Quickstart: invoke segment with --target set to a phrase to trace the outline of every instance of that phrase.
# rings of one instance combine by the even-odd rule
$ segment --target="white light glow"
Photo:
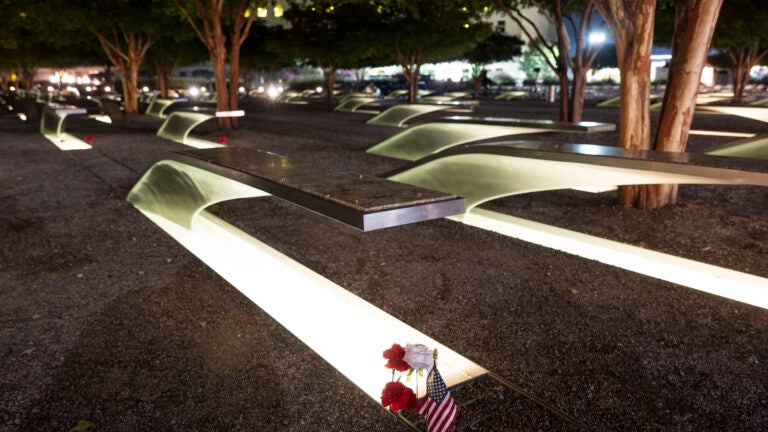
[[[241,86],[238,89],[239,93],[245,93],[246,90],[245,87]]]
[[[760,107],[717,106],[711,105],[705,106],[697,106],[696,109],[717,112],[723,114],[738,116],[743,117],[762,122],[768,122],[768,108]]]
[[[742,137],[746,138],[749,137],[753,137],[757,134],[753,133],[745,133],[722,131],[695,130],[690,130],[689,133],[691,135],[719,136],[736,137]]]
[[[231,111],[217,111],[215,114],[216,117],[241,117],[245,115],[245,112],[242,110],[235,110]]]
[[[601,32],[594,32],[589,34],[589,43],[593,45],[599,45],[603,44],[606,40],[606,36],[605,33]]]
[[[192,223],[192,229],[188,230],[156,214],[141,210],[145,215],[244,294],[274,319],[295,335],[378,403],[384,384],[391,379],[391,371],[385,367],[382,352],[394,343],[421,343],[438,350],[441,374],[449,386],[486,374],[486,370],[450,349],[297,262],[206,211],[198,212]],[[189,173],[202,183],[208,183],[211,173],[200,174],[203,178],[199,178],[194,169]],[[419,392],[424,394],[425,380],[420,380]],[[213,179],[210,184],[221,190]],[[405,385],[415,386],[414,379]]]
[[[16,88],[14,86],[10,86],[9,89],[11,92],[16,91]]]
[[[279,94],[278,90],[277,89],[273,87],[269,87],[267,91],[268,96],[271,98],[276,98]]]
[[[149,88],[148,86],[144,86],[142,89],[142,91],[146,93],[147,92],[149,92]]]
[[[44,134],[44,137],[63,151],[80,150],[85,150],[93,148],[88,144],[76,137],[68,133],[61,133],[59,134]]]
[[[315,90],[315,92],[319,94],[319,93],[323,93],[323,87],[321,86],[317,86]]]
[[[448,219],[457,220],[469,225],[499,233],[504,235],[590,259],[705,292],[768,309],[768,279],[654,251],[555,227],[483,209],[475,208],[462,217],[453,217]]]
[[[105,86],[104,89],[104,91],[109,92],[113,91],[112,90],[110,86]]]
[[[189,90],[189,94],[192,96],[198,96],[200,93],[200,89],[199,89],[196,87],[191,87]]]

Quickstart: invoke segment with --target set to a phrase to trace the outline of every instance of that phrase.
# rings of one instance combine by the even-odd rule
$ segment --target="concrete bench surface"
[[[479,144],[453,148],[425,158],[384,175],[390,179],[430,189],[439,190],[466,198],[468,211],[484,202],[507,196],[538,191],[588,187],[605,187],[638,184],[720,184],[768,186],[768,160],[715,156],[703,154],[631,150],[615,147],[587,144],[568,144],[533,141],[519,141],[486,145]]]
[[[514,135],[547,132],[547,129],[527,127],[520,127],[512,125],[492,125],[472,123],[450,122],[442,122],[438,121],[413,125],[393,136],[384,140],[368,149],[367,153],[403,160],[414,161],[459,145],[474,143],[490,139],[499,140],[511,140]]]
[[[170,99],[164,99],[156,98],[150,102],[146,110],[145,114],[150,116],[162,118],[167,118],[166,110],[173,104],[177,103],[188,102],[188,99],[184,98]]]
[[[244,115],[244,111],[240,110],[234,111],[218,111],[214,112],[210,111],[174,111],[169,115],[158,130],[157,135],[178,143],[201,149],[222,147],[225,145],[191,136],[190,134],[193,129],[202,123],[215,118],[228,117],[240,117]]]
[[[331,207],[355,207],[351,212],[360,213],[363,208],[379,209],[404,206],[428,210],[419,218],[441,217],[446,212],[434,210],[435,201],[443,201],[437,206],[462,204],[448,213],[463,212],[463,201],[441,194],[414,188],[381,179],[349,174],[330,176],[313,168],[296,164],[289,158],[261,151],[228,148],[185,152],[155,164],[131,190],[127,199],[148,218],[215,271],[373,399],[379,402],[383,383],[391,379],[391,372],[382,366],[381,351],[396,341],[411,341],[424,344],[439,351],[440,371],[447,385],[452,386],[487,375],[487,370],[444,345],[360,298],[338,285],[204,209],[209,204],[230,199],[267,196],[271,193],[288,201],[322,213],[328,209],[315,205],[318,201],[329,202]],[[406,384],[423,396],[426,390],[423,384],[415,389],[413,380]]]
[[[379,100],[378,98],[369,97],[363,96],[351,96],[340,102],[334,109],[335,111],[346,112],[356,112],[362,106],[370,104]]]
[[[768,122],[768,107],[750,106],[725,106],[703,105],[701,106],[697,106],[697,113],[703,112],[707,111],[707,112],[738,116],[762,122]]]
[[[532,128],[574,132],[608,132],[616,130],[616,125],[611,123],[594,122],[590,121],[570,122],[562,122],[544,119],[530,119],[512,118],[493,116],[449,116],[434,120],[440,122],[465,123],[504,126],[528,127]]]
[[[718,146],[706,152],[706,154],[724,156],[728,156],[761,159],[768,159],[768,134],[762,134],[756,136],[739,140],[723,145]]]
[[[287,157],[261,151],[238,148],[220,148],[174,153],[171,159],[175,163],[158,163],[148,172],[129,197],[130,202],[143,202],[142,206],[147,207],[184,226],[189,226],[196,213],[211,204],[224,199],[212,198],[221,195],[226,187],[224,180],[213,186],[209,181],[195,182],[183,165],[204,170],[258,191],[283,199],[361,230],[366,231],[422,221],[463,213],[465,206],[465,200],[454,195],[394,182],[378,177],[349,173],[318,172],[313,166],[296,163]],[[241,191],[235,187],[227,199],[260,195],[252,191]],[[153,202],[161,195],[173,198],[172,202]],[[158,189],[164,189],[166,193],[158,193]],[[179,202],[181,196],[189,197]],[[191,190],[179,191],[180,187]]]
[[[81,115],[88,114],[87,109],[73,106],[68,106],[64,105],[58,106],[49,106],[44,107],[41,117],[40,126],[41,133],[51,142],[62,150],[80,150],[91,149],[92,147],[78,138],[64,131],[66,117],[70,115]]]
[[[389,108],[367,121],[368,124],[372,124],[388,126],[401,127],[409,120],[417,116],[437,111],[451,109],[452,105],[442,104],[444,105],[432,104],[399,104]]]

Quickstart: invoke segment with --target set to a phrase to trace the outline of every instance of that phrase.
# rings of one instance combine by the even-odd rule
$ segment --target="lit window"
[[[284,12],[282,5],[278,4],[276,4],[273,9],[274,15],[276,17],[282,17]]]
[[[268,9],[264,7],[258,7],[257,10],[257,16],[260,18],[266,18],[268,15]]]

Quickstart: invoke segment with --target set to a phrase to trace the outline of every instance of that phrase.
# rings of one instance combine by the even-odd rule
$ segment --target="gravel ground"
[[[0,118],[0,371],[0,431],[25,431],[93,431],[267,431],[408,431],[406,424],[384,410],[226,282],[125,202],[126,194],[148,167],[171,151],[185,148],[153,135],[162,121],[135,115],[123,124],[106,125],[87,119],[68,119],[68,130],[78,136],[92,135],[94,150],[61,152],[41,136],[37,126],[11,118]],[[768,427],[768,313],[764,310],[442,219],[363,234],[271,198],[218,203],[211,211],[497,374],[503,379],[594,430],[761,431]],[[768,190],[754,187],[681,186],[679,205],[650,212],[619,207],[612,193],[547,192],[502,199],[487,206],[506,213],[768,277]],[[365,149],[399,131],[364,123],[371,115],[333,112],[327,105],[275,105],[245,100],[247,116],[229,137],[229,145],[268,150],[315,163],[320,169],[382,173],[400,166],[402,162],[365,154]],[[479,393],[494,396],[459,415],[462,422],[479,413],[491,413],[472,430],[572,430],[575,425],[495,382],[481,382],[453,393],[460,403]],[[504,103],[482,102],[478,112],[555,119],[552,104],[513,101]],[[767,124],[733,117],[700,114],[693,128],[767,133]],[[617,133],[581,134],[556,133],[527,138],[615,144]],[[735,138],[692,135],[688,150],[699,151]],[[618,110],[588,108],[584,119],[617,122]],[[198,132],[215,141],[220,132],[206,123]]]

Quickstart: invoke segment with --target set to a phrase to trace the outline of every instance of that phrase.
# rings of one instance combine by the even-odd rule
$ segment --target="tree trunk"
[[[477,76],[473,77],[473,99],[477,100],[478,99],[479,99],[480,94],[480,90],[482,78],[481,76]]]
[[[327,91],[326,98],[327,101],[332,104],[335,102],[335,82],[336,68],[332,66],[331,67],[323,68],[323,73],[325,81],[325,86]]]
[[[211,61],[213,70],[217,96],[217,111],[229,111],[229,106],[226,67],[225,66],[226,58],[224,49],[219,50],[214,50],[211,54]],[[231,118],[227,117],[219,117],[219,125],[226,133],[231,129]],[[218,35],[221,37],[223,47],[223,35]]]
[[[561,1],[555,1],[554,6],[555,20],[557,35],[558,52],[556,73],[559,79],[560,93],[560,101],[559,120],[566,122],[571,118],[570,111],[571,104],[569,97],[569,90],[568,69],[570,54],[570,40],[563,21],[563,11]]]
[[[229,101],[228,110],[233,111],[238,109],[239,78],[240,70],[239,64],[240,52],[239,46],[237,46],[233,43],[231,48],[230,55],[229,91]],[[237,117],[230,117],[230,127],[237,127]]]
[[[125,114],[134,114],[138,113],[138,93],[137,89],[138,85],[138,72],[141,62],[133,56],[129,61],[124,62],[121,69],[122,75],[122,82]]]
[[[652,43],[656,0],[596,0],[595,5],[612,30],[615,40],[617,57],[621,75],[619,141],[622,148],[646,150],[650,148],[650,58]],[[645,208],[652,199],[647,196],[653,191],[640,185],[630,185],[618,187],[618,197],[621,205]]]
[[[560,89],[559,106],[560,104],[559,113],[559,121],[565,122],[569,121],[570,115],[569,107],[570,109],[569,84],[567,70],[563,71],[558,71],[559,85]]]
[[[168,98],[168,74],[164,59],[155,63],[155,72],[156,76],[155,81],[155,85],[160,94],[161,98]]]
[[[408,84],[408,103],[414,103],[418,101],[418,91],[420,72],[420,66],[416,65],[418,66],[412,67],[404,68],[404,73],[406,80]]]
[[[584,100],[586,88],[586,82],[587,80],[586,75],[587,69],[579,67],[572,68],[573,74],[573,78],[571,94],[569,115],[570,114],[568,121],[573,122],[578,122],[582,121],[583,116]]]
[[[685,151],[690,128],[693,119],[702,71],[707,61],[707,55],[722,1],[718,0],[702,1],[677,1],[672,57],[654,149],[660,151],[681,152]],[[670,185],[664,187],[660,185],[653,188],[648,204],[652,209],[677,202],[677,187]]]

